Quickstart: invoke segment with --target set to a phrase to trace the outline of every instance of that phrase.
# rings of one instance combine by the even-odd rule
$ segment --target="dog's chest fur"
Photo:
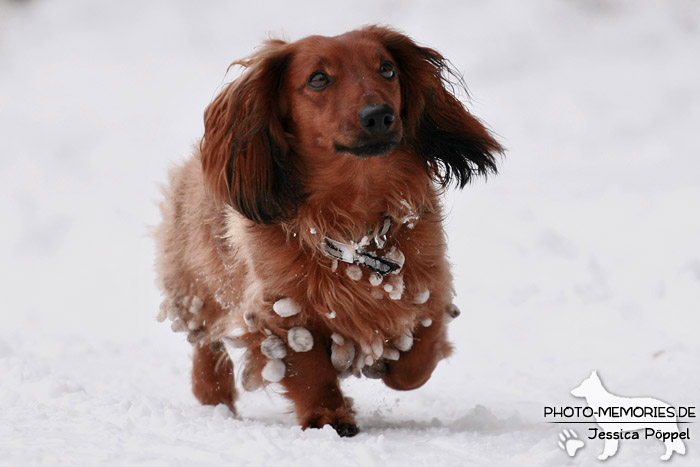
[[[236,296],[224,301],[235,305],[228,310],[230,327],[239,327],[246,331],[277,332],[296,326],[315,327],[324,333],[337,333],[361,343],[396,338],[422,320],[438,319],[445,304],[451,302],[450,289],[431,281],[431,277],[444,277],[447,267],[444,260],[444,238],[438,214],[426,214],[423,219],[397,214],[382,249],[373,252],[402,260],[401,268],[383,277],[365,266],[340,261],[324,253],[325,237],[320,228],[306,227],[303,233],[286,231],[278,226],[264,226],[252,223],[231,210],[226,215],[226,231],[223,237],[229,247],[222,251],[225,269],[245,269],[245,283],[241,294],[241,284],[220,283],[219,291],[230,289]],[[287,297],[300,306],[301,312],[293,317],[281,317],[273,311],[274,302]]]

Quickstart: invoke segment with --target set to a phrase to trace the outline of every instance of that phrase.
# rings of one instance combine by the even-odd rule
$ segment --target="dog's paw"
[[[323,408],[318,409],[309,414],[301,424],[303,429],[312,428],[321,428],[327,425],[331,425],[340,437],[351,437],[356,435],[359,431],[354,419],[351,409],[347,407],[341,407],[334,410]]]
[[[359,431],[356,425],[349,423],[342,423],[339,425],[334,427],[334,428],[340,437],[352,437],[356,435]]]
[[[574,430],[564,429],[559,435],[558,446],[567,453],[570,457],[574,457],[577,451],[584,446],[584,442],[580,440]]]
[[[362,370],[364,376],[370,379],[380,379],[385,376],[387,371],[386,366],[386,362],[382,359],[375,361],[372,365],[365,366]]]

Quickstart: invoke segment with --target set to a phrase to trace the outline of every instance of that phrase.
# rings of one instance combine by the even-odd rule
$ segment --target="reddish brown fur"
[[[388,28],[370,27],[332,38],[314,36],[292,43],[271,40],[254,56],[237,63],[248,67],[242,76],[227,86],[205,111],[205,135],[193,158],[171,173],[171,184],[162,207],[164,220],[157,233],[159,278],[166,297],[162,314],[175,319],[174,328],[190,322],[189,340],[195,344],[193,391],[202,404],[227,403],[232,409],[235,396],[231,362],[225,352],[216,353],[222,341],[235,334],[235,344],[247,347],[244,386],[253,388],[261,384],[260,373],[267,360],[260,352],[260,344],[270,333],[284,338],[292,326],[306,327],[314,336],[314,347],[306,353],[287,349],[285,378],[281,381],[303,428],[332,424],[342,436],[356,433],[351,408],[340,393],[337,370],[330,363],[331,333],[338,333],[361,348],[379,339],[386,347],[407,328],[415,331],[415,344],[396,361],[387,361],[384,382],[394,389],[413,389],[425,383],[439,361],[452,351],[445,334],[446,310],[453,297],[439,198],[440,190],[453,178],[461,187],[473,176],[495,170],[492,154],[501,150],[497,142],[446,88],[446,62],[436,51],[418,46],[407,37]],[[401,274],[406,288],[398,301],[368,283],[368,269],[357,282],[346,275],[347,263],[333,268],[334,260],[323,253],[322,239],[326,237],[348,243],[378,230],[384,214],[394,219],[384,251],[396,246],[406,257]],[[367,136],[358,121],[358,112],[368,105],[390,105],[397,117],[391,130],[397,146],[381,157],[361,157],[336,151],[336,145],[355,147]],[[273,302],[287,296],[302,306],[299,314],[284,319],[272,311]],[[321,68],[333,78],[332,84],[320,92],[305,85],[310,75]],[[393,62],[398,77],[388,80],[376,71],[383,60]],[[417,305],[413,298],[425,289],[431,292],[428,302]],[[189,314],[195,295],[202,303],[199,313]],[[419,217],[414,226],[400,221],[413,212]],[[432,319],[431,327],[422,327],[421,320]],[[390,274],[384,282],[398,280]]]
[[[307,427],[320,428],[329,423],[337,428],[343,426],[347,430],[349,425],[354,425],[353,413],[350,406],[342,395],[339,385],[337,371],[333,367],[328,357],[328,349],[326,345],[322,345],[324,338],[323,333],[313,332],[316,344],[309,352],[291,352],[289,356],[285,361],[287,366],[287,375],[282,381],[288,396],[295,406],[295,411],[302,427],[306,429]]]
[[[235,407],[236,391],[233,376],[233,364],[225,353],[222,346],[205,346],[195,346],[193,360],[192,383],[193,391],[203,404],[216,405],[224,402],[235,414]]]

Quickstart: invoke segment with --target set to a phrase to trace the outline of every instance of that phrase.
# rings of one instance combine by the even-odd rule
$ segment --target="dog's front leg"
[[[446,338],[445,322],[441,319],[431,323],[428,327],[418,324],[414,332],[412,348],[406,352],[401,352],[400,357],[397,361],[388,361],[386,367],[386,373],[383,379],[384,383],[392,389],[401,390],[411,390],[422,386],[430,377],[438,362],[449,355],[452,349]]]
[[[605,439],[603,453],[597,457],[600,460],[604,460],[612,456],[617,452],[619,441],[616,439]]]
[[[331,425],[341,437],[352,437],[358,432],[350,405],[342,395],[339,385],[337,371],[332,365],[325,340],[319,333],[313,333],[313,346],[309,351],[299,352],[290,349],[284,360],[286,367],[286,375],[281,382],[287,391],[286,395],[294,404],[297,418],[303,429],[310,428],[320,428],[327,424]]]

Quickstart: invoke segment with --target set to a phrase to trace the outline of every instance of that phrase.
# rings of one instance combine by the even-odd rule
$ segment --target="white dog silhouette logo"
[[[676,417],[659,418],[650,416],[637,416],[631,421],[629,416],[620,421],[619,412],[628,411],[644,411],[644,408],[655,409],[667,409],[671,405],[657,399],[646,397],[627,398],[615,395],[606,390],[594,369],[589,377],[570,392],[577,397],[585,398],[588,405],[593,411],[596,421],[604,435],[598,437],[605,439],[603,452],[597,459],[604,460],[614,455],[618,450],[619,439],[629,439],[624,433],[645,429],[669,433],[679,433]],[[661,460],[668,460],[674,452],[685,455],[686,449],[685,445],[680,438],[663,440],[666,449],[665,453],[661,456]],[[619,409],[617,416],[610,408]]]

